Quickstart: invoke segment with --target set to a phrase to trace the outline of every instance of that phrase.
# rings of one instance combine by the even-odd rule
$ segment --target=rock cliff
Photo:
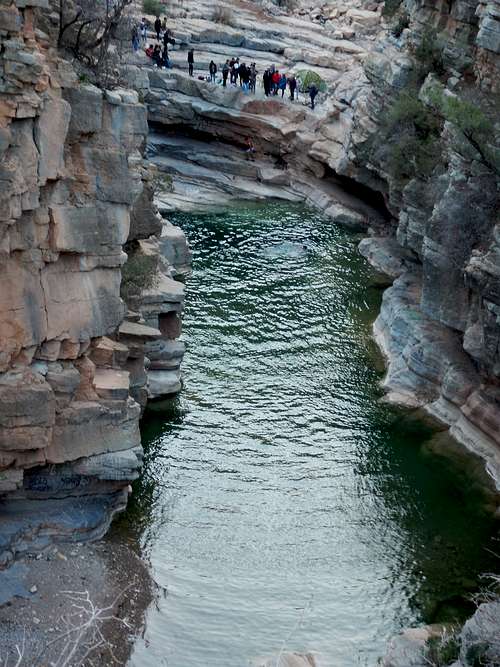
[[[175,310],[177,320],[183,303],[183,286],[163,274],[172,270],[166,259],[156,270],[155,286],[143,293],[138,313],[129,314],[120,293],[126,243],[150,243],[158,256],[162,223],[152,206],[151,174],[143,156],[148,127],[146,107],[139,102],[137,91],[119,89],[107,91],[88,83],[56,49],[53,36],[39,27],[54,18],[47,0],[2,0],[0,8],[0,312],[0,568],[19,552],[43,546],[52,539],[81,539],[98,536],[106,530],[114,513],[125,505],[131,481],[137,478],[142,456],[138,419],[148,397],[178,390],[182,345],[175,340],[180,330],[163,321],[163,314]],[[161,344],[168,348],[175,379],[166,386],[145,374],[145,346]],[[166,227],[162,243],[175,249],[175,232]]]

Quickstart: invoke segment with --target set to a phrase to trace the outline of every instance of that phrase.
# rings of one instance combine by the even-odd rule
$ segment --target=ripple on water
[[[437,620],[435,611],[443,600],[462,595],[489,563],[486,548],[494,530],[489,519],[481,513],[478,501],[461,492],[457,476],[440,462],[423,457],[420,446],[430,436],[429,430],[379,402],[378,377],[372,363],[369,323],[380,303],[380,292],[369,286],[369,272],[348,234],[308,209],[272,204],[235,208],[222,215],[181,215],[172,220],[184,228],[194,250],[194,272],[188,283],[184,338],[189,346],[183,367],[185,389],[162,416],[149,417],[142,426],[147,451],[145,473],[136,488],[127,519],[136,527],[152,563],[155,579],[167,592],[149,612],[145,637],[137,645],[130,664],[143,667],[240,667],[256,656],[279,651],[284,642],[290,650],[316,650],[330,666],[374,665],[388,637],[404,625]]]

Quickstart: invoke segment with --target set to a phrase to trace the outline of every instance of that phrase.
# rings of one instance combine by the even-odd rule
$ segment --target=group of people
[[[282,98],[284,97],[287,87],[289,88],[290,96],[291,101],[295,100],[296,94],[298,100],[298,81],[293,73],[288,76],[284,73],[280,73],[273,65],[264,72],[263,77],[263,82],[264,92],[267,97],[281,93]]]
[[[240,86],[244,92],[256,92],[258,71],[254,62],[248,65],[237,57],[225,61],[220,69],[212,59],[209,65],[209,72],[206,80],[217,84],[217,75],[220,75],[219,81],[225,89],[229,84],[233,86]],[[277,96],[280,92],[283,99],[288,88],[291,102],[298,98],[299,90],[299,82],[293,73],[287,76],[273,65],[263,72],[262,80],[265,96]],[[175,40],[168,29],[166,17],[162,20],[158,16],[153,25],[157,40],[157,45],[150,43],[144,51],[158,68],[167,68],[171,67],[169,56],[169,45],[175,45]],[[148,34],[148,22],[144,17],[139,26],[135,26],[132,31],[132,42],[134,50],[139,51],[141,42],[146,45]],[[187,59],[189,75],[194,77],[195,60],[194,51],[191,47],[188,52]],[[311,108],[315,109],[315,100],[319,91],[316,85],[312,84],[307,91],[311,101]]]
[[[240,86],[244,92],[255,92],[258,72],[256,68],[256,63],[251,63],[248,67],[245,62],[241,63],[239,57],[226,60],[220,71],[222,78],[222,84],[225,89],[228,84],[228,80],[231,85],[236,86]],[[209,65],[209,80],[216,84],[216,76],[219,70],[215,62],[212,60]],[[192,75],[191,69],[190,74]]]
[[[248,66],[238,58],[232,58],[231,60],[227,60],[221,68],[222,82],[223,88],[227,87],[229,81],[231,85],[241,87],[244,92],[256,92],[258,70],[255,62]],[[267,97],[280,94],[283,99],[288,87],[291,101],[298,99],[299,91],[299,82],[293,73],[288,76],[276,69],[274,65],[264,71],[262,78],[264,92]],[[219,70],[215,61],[211,60],[209,67],[209,77],[206,79],[213,83],[217,82],[216,76]],[[315,109],[315,100],[319,90],[315,84],[311,84],[307,89],[311,102],[311,108]],[[194,52],[191,48],[188,54],[189,74],[193,77],[194,65]]]
[[[158,16],[154,23],[154,29],[157,39],[157,44],[150,43],[145,50],[146,54],[158,68],[167,68],[171,67],[169,56],[169,45],[175,45],[175,40],[171,35],[171,33],[167,26],[166,17],[162,21]],[[144,17],[139,26],[133,28],[132,37],[133,47],[135,51],[139,50],[141,40],[143,44],[147,44],[148,30],[148,22]]]

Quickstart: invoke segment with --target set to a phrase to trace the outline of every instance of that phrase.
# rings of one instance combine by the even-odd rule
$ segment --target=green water
[[[380,373],[369,331],[381,301],[381,291],[371,285],[369,268],[358,254],[354,238],[313,211],[300,207],[269,205],[236,207],[222,214],[179,215],[171,220],[184,228],[194,252],[193,276],[188,281],[184,336],[188,349],[183,366],[184,389],[178,398],[144,420],[145,468],[126,519],[136,532],[164,594],[148,612],[145,636],[136,645],[131,665],[181,667],[236,667],[248,665],[255,656],[277,654],[281,648],[317,651],[330,666],[374,665],[388,638],[404,626],[463,617],[470,609],[464,600],[477,585],[479,574],[494,567],[489,551],[496,527],[467,483],[444,460],[424,453],[433,431],[411,415],[380,403]]]

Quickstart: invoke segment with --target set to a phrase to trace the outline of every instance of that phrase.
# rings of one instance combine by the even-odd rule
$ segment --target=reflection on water
[[[476,584],[478,574],[488,568],[492,523],[480,510],[479,500],[464,493],[442,461],[422,454],[422,445],[432,434],[423,424],[379,402],[378,380],[369,329],[380,302],[380,293],[369,285],[369,271],[349,235],[303,207],[268,205],[232,209],[224,214],[177,216],[194,249],[194,274],[189,281],[184,337],[188,344],[182,395],[143,423],[147,462],[127,517],[137,532],[165,594],[148,613],[146,635],[136,648],[130,664],[138,666],[199,667],[241,667],[258,655],[277,653],[282,648],[319,651],[330,666],[374,665],[388,637],[402,626],[453,617],[466,611],[456,605]]]

